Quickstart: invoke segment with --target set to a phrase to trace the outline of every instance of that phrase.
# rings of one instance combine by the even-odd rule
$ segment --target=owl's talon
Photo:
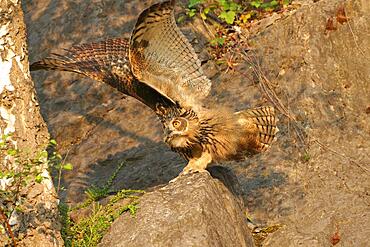
[[[201,169],[197,168],[192,168],[188,169],[185,169],[179,174],[184,175],[193,173],[197,173],[208,172],[206,169],[202,169],[201,167]]]
[[[188,167],[185,167],[183,171],[176,177],[169,181],[169,183],[173,183],[177,181],[177,179],[183,176],[194,173],[206,173],[210,175],[210,173],[205,169],[197,169],[191,168],[185,169]]]

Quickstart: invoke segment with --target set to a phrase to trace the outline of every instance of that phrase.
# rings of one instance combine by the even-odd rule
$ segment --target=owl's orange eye
[[[180,127],[181,123],[179,120],[174,120],[172,123],[173,127],[177,128]]]

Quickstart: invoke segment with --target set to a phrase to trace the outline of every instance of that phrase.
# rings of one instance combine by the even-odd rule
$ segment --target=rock
[[[200,246],[204,247],[209,246],[254,246],[251,234],[248,228],[246,219],[242,213],[242,205],[235,199],[233,194],[218,180],[205,173],[200,173],[186,176],[180,177],[174,182],[162,188],[144,195],[140,200],[139,205],[139,209],[134,217],[123,215],[112,224],[108,232],[102,240],[99,246],[123,246],[128,247],[141,246]]]
[[[43,193],[44,189],[44,186],[42,184],[36,183],[35,183],[32,188],[30,188],[27,194],[27,198],[32,199],[33,199],[38,196],[42,193]]]
[[[281,99],[307,131],[310,141],[307,161],[300,161],[299,154],[290,144],[295,139],[289,138],[289,126],[283,116],[280,116],[280,135],[277,143],[265,156],[264,169],[273,169],[275,173],[281,171],[284,175],[284,180],[270,189],[266,186],[268,181],[261,170],[253,169],[253,164],[243,171],[250,178],[244,186],[252,200],[247,206],[254,218],[265,219],[268,225],[279,223],[285,226],[266,238],[263,246],[331,246],[330,240],[338,230],[341,237],[338,246],[368,246],[369,221],[363,212],[369,212],[369,190],[370,186],[369,175],[370,153],[369,136],[369,117],[364,111],[369,104],[370,94],[370,34],[364,31],[370,29],[370,1],[352,0],[342,1],[322,0],[313,4],[305,5],[286,18],[278,21],[250,41],[255,43],[260,56],[261,69],[274,85],[278,85],[277,92]],[[334,30],[327,29],[328,20],[333,20]],[[339,17],[344,11],[348,22],[343,22]],[[260,177],[266,181],[254,186]],[[276,77],[283,68],[285,73]],[[258,171],[253,177],[253,170]]]
[[[11,215],[8,220],[9,225],[12,226],[13,226],[19,223],[19,215],[15,209],[11,214]]]
[[[13,183],[14,179],[15,178],[4,178],[0,179],[0,190],[4,190],[4,192],[7,188],[8,187]]]
[[[87,208],[83,208],[76,210],[72,210],[74,211],[70,212],[69,216],[72,222],[77,223],[79,223],[81,220],[82,219],[89,217],[93,212],[92,206]]]

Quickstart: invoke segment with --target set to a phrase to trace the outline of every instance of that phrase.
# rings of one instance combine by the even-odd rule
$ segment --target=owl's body
[[[227,160],[238,160],[255,153],[265,151],[275,139],[275,135],[278,131],[273,107],[263,107],[236,112],[222,107],[211,109],[203,107],[202,99],[208,95],[212,83],[203,73],[199,60],[190,44],[176,25],[174,17],[174,1],[170,1],[153,5],[140,14],[130,40],[116,38],[96,43],[74,46],[64,55],[56,55],[42,60],[31,65],[31,70],[60,70],[78,73],[108,84],[125,94],[134,97],[155,111],[164,126],[164,141],[170,146],[172,150],[180,154],[189,161],[183,172],[204,171],[209,163]]]
[[[277,130],[274,109],[271,107],[262,107],[258,108],[250,109],[234,113],[230,109],[224,108],[213,110],[201,110],[197,113],[190,109],[179,108],[171,109],[159,109],[162,122],[164,127],[165,133],[164,141],[170,146],[172,150],[181,154],[181,155],[190,162],[183,172],[196,171],[203,171],[211,162],[220,162],[228,160],[239,160],[249,156],[266,150],[274,140]]]

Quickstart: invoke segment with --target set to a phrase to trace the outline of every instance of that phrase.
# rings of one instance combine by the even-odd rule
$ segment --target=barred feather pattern
[[[43,59],[30,65],[30,71],[41,70],[56,70],[74,72],[108,84],[119,91],[135,98],[142,102],[154,110],[157,104],[160,104],[167,107],[175,107],[175,104],[172,100],[158,92],[149,86],[137,80],[131,72],[128,57],[128,42],[126,39],[116,38],[114,39],[109,39],[99,42],[73,46],[69,49],[65,49],[65,55],[53,54],[49,57]]]
[[[258,133],[258,137],[257,140],[258,146],[257,150],[260,152],[266,151],[270,146],[276,139],[276,135],[279,130],[277,126],[276,127],[277,120],[274,109],[271,105],[266,107],[262,107],[251,109],[246,110],[236,113],[240,115],[245,120],[250,120],[245,123],[248,123],[247,128],[253,129],[257,129]],[[253,128],[253,124],[255,127],[257,128]]]
[[[42,69],[49,70],[58,70],[79,73],[99,81],[107,83],[114,87],[127,93],[125,88],[119,82],[125,81],[129,83],[133,80],[133,76],[130,70],[128,58],[128,41],[120,38],[116,38],[114,39],[108,39],[100,42],[73,46],[69,49],[65,49],[65,55],[55,54],[40,61],[33,63],[30,67],[31,70],[38,70]]]
[[[201,63],[189,41],[185,37],[177,26],[174,15],[174,1],[169,1],[153,5],[141,13],[139,17],[131,37],[129,57],[134,75],[140,80],[148,83],[159,91],[184,105],[191,105],[196,101],[208,95],[211,85],[211,81],[204,75],[201,67]]]

